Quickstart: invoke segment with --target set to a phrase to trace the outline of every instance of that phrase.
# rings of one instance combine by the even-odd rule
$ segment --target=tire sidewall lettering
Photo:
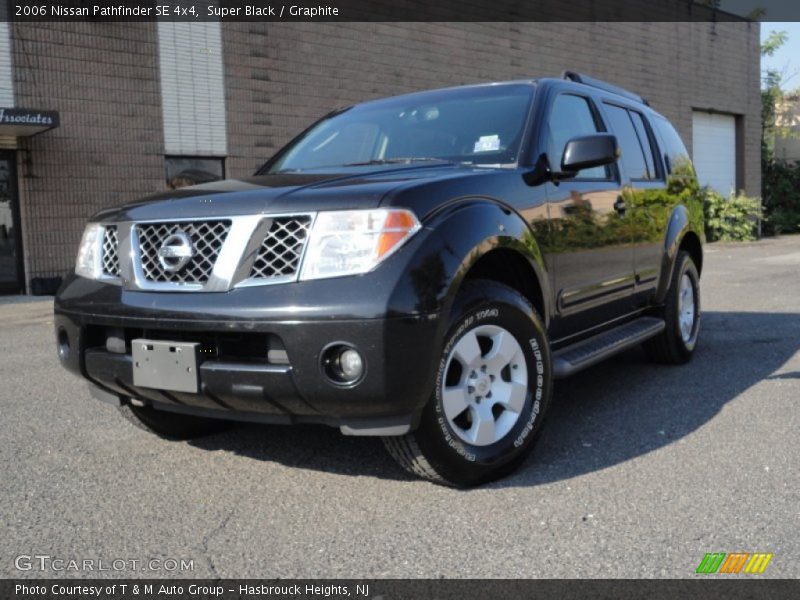
[[[451,450],[468,462],[491,462],[496,458],[501,458],[522,448],[536,429],[546,393],[545,387],[546,381],[546,353],[542,348],[543,341],[536,335],[518,339],[528,365],[529,381],[526,405],[520,418],[512,430],[506,437],[492,445],[483,447],[474,447],[462,441],[452,430],[444,413],[441,399],[448,358],[455,344],[464,336],[466,332],[480,324],[492,323],[503,327],[517,337],[520,333],[520,326],[530,322],[529,317],[513,306],[498,306],[492,302],[484,303],[480,306],[471,310],[460,320],[444,346],[437,371],[434,406],[436,422],[445,443]],[[509,326],[509,320],[517,321]]]
[[[519,449],[524,443],[526,438],[533,432],[534,426],[540,411],[544,385],[544,360],[537,338],[531,338],[529,342],[533,355],[536,367],[536,384],[533,393],[534,402],[533,403],[531,413],[521,432],[514,441],[514,447]]]

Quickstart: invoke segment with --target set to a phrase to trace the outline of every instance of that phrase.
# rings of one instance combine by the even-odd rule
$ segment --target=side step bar
[[[598,335],[561,349],[554,353],[554,377],[558,379],[568,377],[605,359],[640,343],[661,333],[665,327],[665,321],[654,317],[642,317]]]

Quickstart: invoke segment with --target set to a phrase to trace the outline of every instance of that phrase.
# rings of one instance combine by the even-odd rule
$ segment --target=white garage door
[[[736,188],[736,125],[734,116],[693,111],[693,160],[701,185],[708,185],[726,197]]]

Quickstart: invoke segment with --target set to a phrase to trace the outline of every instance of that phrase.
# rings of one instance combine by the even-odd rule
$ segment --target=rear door
[[[642,112],[634,107],[607,101],[603,103],[603,109],[612,131],[617,137],[622,152],[621,163],[627,177],[621,194],[624,204],[626,225],[630,233],[634,247],[634,272],[637,306],[646,305],[655,290],[660,269],[667,223],[675,202],[667,193],[663,166],[657,157],[655,136]]]
[[[553,339],[564,338],[591,328],[628,313],[632,310],[634,281],[632,240],[619,207],[622,181],[616,164],[583,170],[574,178],[546,184],[551,235],[544,251],[550,255],[554,275],[552,285],[556,293],[557,318],[552,323]],[[590,97],[570,90],[558,92],[550,98],[544,121],[547,157],[553,170],[558,170],[566,143],[572,138],[608,130],[595,103]]]

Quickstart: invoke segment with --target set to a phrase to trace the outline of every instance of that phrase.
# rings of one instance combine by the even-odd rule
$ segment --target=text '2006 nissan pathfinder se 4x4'
[[[389,451],[407,469],[433,481],[467,487],[508,474],[530,453],[550,402],[552,383],[640,342],[656,361],[681,364],[691,358],[698,339],[703,232],[699,190],[687,152],[674,128],[639,96],[585,76],[569,73],[563,78],[468,86],[371,101],[330,113],[285,146],[250,179],[213,182],[178,190],[94,215],[82,238],[75,273],[64,282],[55,302],[55,329],[63,365],[91,381],[94,394],[118,405],[126,417],[169,439],[207,434],[226,419],[274,423],[325,423],[347,434],[382,436]]]

